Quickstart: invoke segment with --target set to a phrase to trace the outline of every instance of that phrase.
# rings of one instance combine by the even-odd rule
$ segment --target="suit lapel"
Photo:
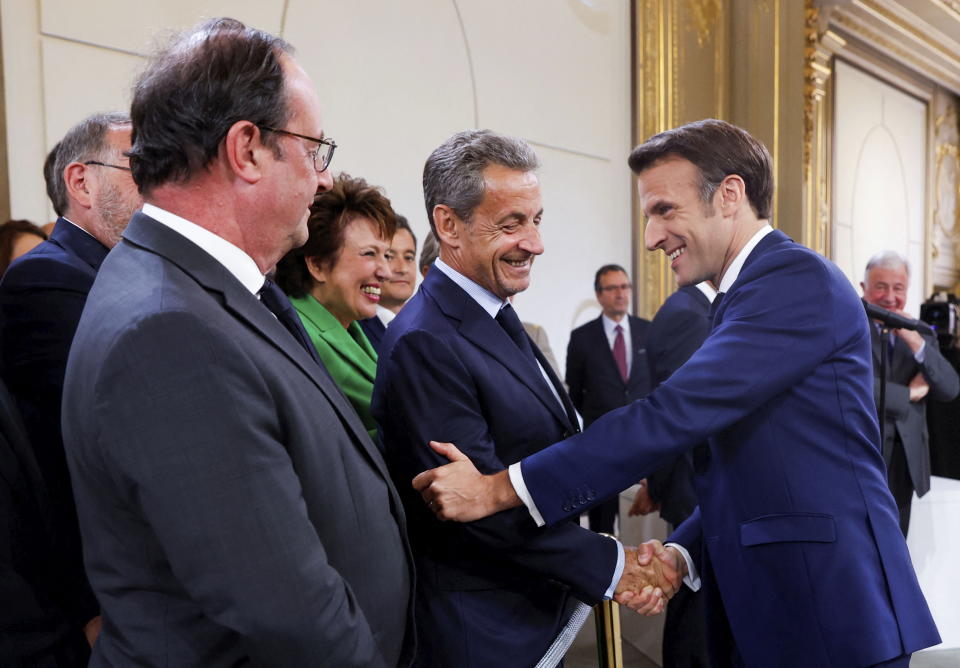
[[[350,332],[342,327],[319,303],[311,300],[305,305],[302,300],[296,300],[295,307],[299,315],[309,321],[317,332],[320,338],[324,340],[343,363],[349,366],[359,375],[373,382],[376,374],[376,361],[366,353],[354,339]]]
[[[531,391],[562,424],[570,426],[563,407],[557,402],[539,369],[520,350],[503,328],[471,297],[439,270],[429,272],[421,287],[427,296],[432,299],[447,317],[457,322],[457,329],[465,338],[495,359]],[[531,340],[531,348],[537,348]]]
[[[354,433],[355,437],[381,474],[389,479],[384,463],[352,407],[324,369],[320,367],[269,310],[214,258],[184,237],[144,214],[137,212],[122,236],[125,240],[161,256],[185,272],[207,291],[221,295],[223,307],[281,352],[313,382],[326,397],[344,422]]]

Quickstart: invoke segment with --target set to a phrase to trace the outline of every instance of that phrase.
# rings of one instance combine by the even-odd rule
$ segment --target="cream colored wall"
[[[906,256],[912,269],[906,310],[918,316],[920,304],[926,296],[925,233],[927,104],[842,61],[838,61],[835,70],[835,126],[833,259],[858,289],[867,260],[878,251],[893,249]]]
[[[428,228],[420,183],[422,165],[429,152],[451,134],[464,128],[485,127],[526,138],[541,156],[545,217],[541,228],[547,251],[536,263],[532,288],[515,302],[522,318],[544,325],[562,366],[570,327],[598,314],[592,291],[593,271],[608,261],[630,266],[630,175],[625,163],[630,147],[630,75],[629,4],[623,0],[411,0],[309,0],[205,1],[169,0],[164,3],[135,3],[113,0],[79,3],[68,0],[0,0],[13,217],[52,220],[41,177],[43,156],[72,124],[92,112],[128,106],[131,85],[153,43],[169,31],[188,27],[203,17],[227,15],[283,36],[296,47],[300,61],[316,81],[323,102],[327,132],[339,142],[334,167],[383,185],[398,211],[407,215],[421,240]]]

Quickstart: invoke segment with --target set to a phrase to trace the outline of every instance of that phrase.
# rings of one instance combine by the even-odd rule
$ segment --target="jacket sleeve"
[[[503,462],[498,458],[471,372],[448,341],[426,330],[414,330],[404,334],[389,351],[388,355],[380,358],[374,409],[387,450],[387,458],[396,479],[408,481],[422,471],[449,463],[427,445],[430,440],[453,442],[485,473],[503,470],[509,462]],[[528,572],[531,577],[551,578],[570,586],[576,596],[587,603],[597,603],[609,587],[616,567],[618,552],[615,542],[571,523],[565,523],[546,530],[537,529],[526,509],[515,508],[470,524],[444,523],[443,530],[454,534],[466,543],[481,547],[494,558]],[[440,523],[431,516],[422,520],[429,530],[441,531]],[[411,511],[408,516],[414,522],[415,512]]]

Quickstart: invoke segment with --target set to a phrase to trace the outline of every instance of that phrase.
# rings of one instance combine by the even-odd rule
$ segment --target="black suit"
[[[66,451],[74,485],[88,575],[102,605],[104,629],[93,651],[92,666],[231,666],[248,664],[278,666],[406,666],[412,658],[412,569],[402,508],[382,459],[354,410],[323,369],[271,312],[220,263],[178,233],[141,213],[134,216],[120,243],[102,265],[74,339],[65,378],[63,422]]]
[[[51,516],[59,548],[56,557],[59,563],[52,586],[62,607],[78,631],[98,613],[98,605],[84,574],[80,537],[70,479],[64,454],[60,420],[62,387],[69,349],[90,289],[108,249],[92,236],[65,219],[59,218],[49,239],[11,265],[0,283],[0,365],[3,377],[17,404],[48,491]]]
[[[697,351],[710,332],[712,322],[710,318],[711,301],[695,285],[680,288],[668,298],[657,312],[650,326],[646,348],[654,387],[664,382]],[[710,665],[706,643],[704,593],[682,586],[668,604],[665,619],[663,643],[664,668],[698,668]],[[687,452],[671,459],[647,479],[650,498],[660,504],[660,516],[675,528],[692,514],[697,505],[692,456]]]
[[[952,366],[940,353],[936,339],[925,335],[924,362],[919,364],[909,346],[897,336],[892,336],[893,348],[888,360],[887,375],[888,379],[885,396],[886,414],[882,451],[888,471],[888,481],[898,508],[901,531],[906,535],[908,530],[913,492],[922,497],[930,489],[930,456],[926,415],[926,400],[948,401],[954,398],[960,389],[957,373]],[[875,400],[879,408],[879,389],[881,344],[879,328],[872,323],[871,329],[875,384]],[[917,402],[910,402],[908,384],[918,373],[922,373],[930,388],[927,398]]]
[[[605,332],[602,315],[572,331],[567,351],[566,380],[573,403],[582,416],[586,427],[606,413],[643,397],[649,393],[651,385],[645,345],[651,321],[629,315],[630,333],[627,354],[631,359],[629,379],[624,383],[618,368]],[[589,512],[591,529],[612,534],[618,509],[618,497],[614,496],[592,508]]]
[[[11,668],[30,667],[57,668],[86,666],[90,653],[83,631],[67,617],[60,601],[58,553],[56,532],[47,489],[12,398],[0,382],[0,603],[0,665]]]

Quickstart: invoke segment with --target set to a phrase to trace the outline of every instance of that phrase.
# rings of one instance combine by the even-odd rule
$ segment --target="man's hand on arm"
[[[667,601],[678,591],[686,571],[686,563],[676,550],[670,546],[666,548],[656,539],[641,544],[637,549],[626,548],[624,571],[614,597],[617,602],[640,614],[649,616],[659,614],[665,609]]]
[[[430,446],[437,452],[450,459],[451,463],[419,474],[413,479],[412,484],[438,519],[465,522],[477,520],[522,504],[514,489],[506,470],[490,475],[484,475],[479,472],[468,457],[459,451],[454,444],[431,441]]]

